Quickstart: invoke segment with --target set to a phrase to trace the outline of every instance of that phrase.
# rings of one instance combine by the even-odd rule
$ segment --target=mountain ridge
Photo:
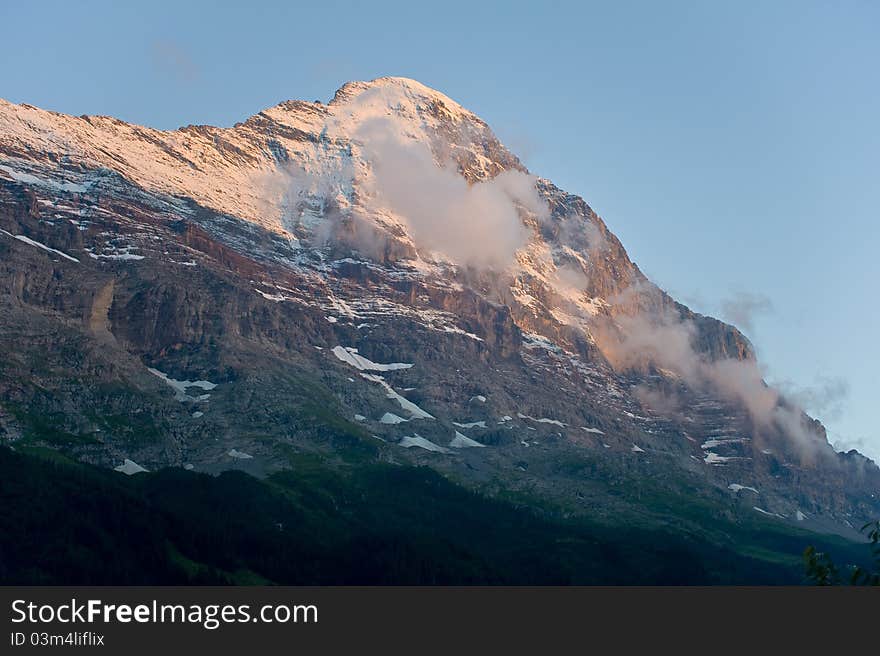
[[[331,107],[343,105],[367,91],[377,89],[384,90],[384,85],[402,86],[409,95],[413,87],[420,93],[428,93],[429,102],[449,103],[455,111],[454,118],[477,122],[481,129],[486,129],[487,149],[496,154],[491,170],[468,168],[467,162],[458,162],[460,171],[471,182],[476,182],[510,168],[528,174],[527,170],[494,136],[486,123],[444,95],[406,78],[386,77],[367,82],[351,82],[342,86],[327,106],[301,101],[285,101],[264,110],[231,128],[215,128],[211,126],[189,126],[175,130],[162,131],[124,123],[111,117],[72,117],[57,113],[34,109],[39,114],[52,114],[67,124],[81,119],[93,127],[93,123],[98,123],[98,128],[107,123],[114,127],[123,126],[133,131],[132,136],[145,140],[148,146],[158,147],[161,154],[168,154],[172,147],[187,144],[156,145],[154,137],[159,134],[182,136],[191,133],[201,134],[206,131],[210,135],[233,133],[241,127],[255,128],[260,131],[273,130],[278,127],[262,125],[262,116],[283,126],[292,114],[285,109],[293,105],[297,109],[293,114],[295,125],[287,126],[299,129],[307,126],[313,132],[307,133],[303,130],[293,135],[298,138],[305,138],[308,143],[318,142],[326,131],[325,125],[310,121],[312,117],[304,118],[304,114],[319,114],[325,119]],[[621,270],[614,271],[611,279],[623,281],[622,285],[647,282],[647,279],[629,259],[622,245],[599,217],[579,197],[563,192],[546,180],[534,178],[548,190],[548,194],[559,198],[560,204],[571,203],[582,205],[574,210],[595,222],[598,239],[615,251],[614,260],[623,263]],[[290,233],[282,221],[269,223],[254,214],[260,210],[246,211],[235,201],[231,205],[226,201],[214,203],[213,208],[250,220],[273,231],[286,235]],[[209,193],[200,198],[200,191],[184,185],[172,190],[177,194],[210,202],[217,197]],[[1,135],[6,137],[4,145],[7,152],[15,152],[15,139],[8,139],[17,132],[9,126],[12,122],[7,115]],[[134,162],[122,170],[138,184],[144,185],[144,176],[132,169],[138,165]],[[609,286],[606,277],[603,292],[606,296],[621,292],[620,288]],[[736,334],[742,352],[751,352],[746,339],[740,334]],[[199,167],[193,160],[174,160],[175,165],[182,163],[193,170]],[[273,151],[265,163],[275,168],[279,156]],[[84,148],[84,152],[75,155],[91,165],[89,149]],[[28,143],[33,140],[26,137],[19,140],[32,152],[36,149]],[[113,165],[112,159],[104,152],[104,164]],[[95,133],[80,135],[74,130],[75,139],[83,139]],[[161,185],[153,185],[153,191],[168,191]],[[232,154],[240,153],[241,149],[230,147]],[[245,162],[252,163],[254,158],[251,152]],[[221,189],[220,197],[225,199],[229,194]],[[9,103],[9,107],[32,107],[25,105],[16,106]],[[287,162],[289,153],[281,157]],[[151,187],[151,180],[146,180],[147,187]],[[403,249],[412,244],[403,243]],[[269,148],[263,147],[264,156]],[[44,144],[37,140],[37,147]],[[264,184],[259,191],[266,191]],[[31,126],[32,133],[37,128]]]

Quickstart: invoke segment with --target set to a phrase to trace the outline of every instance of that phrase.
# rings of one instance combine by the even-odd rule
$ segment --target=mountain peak
[[[356,121],[384,116],[420,122],[431,116],[434,123],[441,122],[456,124],[464,123],[488,129],[486,122],[445,94],[410,78],[385,76],[366,81],[355,80],[344,83],[334,94],[330,101],[325,104],[318,101],[311,102],[295,99],[286,100],[259,113],[282,123],[300,123],[306,116],[334,116],[338,118],[348,117]]]
[[[473,115],[458,103],[446,95],[416,80],[410,78],[394,76],[383,76],[367,81],[349,81],[337,90],[329,104],[333,105],[348,102],[362,93],[369,90],[379,90],[391,94],[402,94],[412,98],[420,98],[431,101],[439,101],[450,108]]]

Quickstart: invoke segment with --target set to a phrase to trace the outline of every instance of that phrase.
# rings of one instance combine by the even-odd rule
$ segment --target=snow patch
[[[15,235],[4,230],[0,229],[0,232],[19,241],[57,255],[75,263],[79,263],[78,259],[58,250],[52,248],[40,242],[31,239],[23,235]]]
[[[404,448],[418,447],[429,451],[441,453],[450,453],[449,450],[434,443],[416,434],[412,436],[404,436],[398,444]]]
[[[264,298],[271,301],[276,302],[283,302],[285,299],[284,295],[280,294],[270,294],[263,291],[255,288],[254,291],[259,294]]]
[[[0,165],[0,170],[4,171],[14,180],[24,183],[72,193],[84,193],[91,187],[92,183],[80,184],[64,181],[49,180],[40,178],[30,174],[18,171],[10,167],[4,165]]]
[[[706,464],[717,465],[726,463],[733,458],[721,456],[713,452],[710,451],[705,454],[704,461]]]
[[[410,363],[394,363],[384,364],[376,363],[358,354],[357,348],[337,346],[332,349],[333,354],[341,361],[346,363],[360,370],[373,371],[391,371],[410,368],[414,365]]]
[[[521,419],[525,419],[537,422],[542,423],[552,424],[563,428],[568,425],[558,420],[546,418],[538,418],[532,417],[518,412],[518,417]]]
[[[123,473],[127,475],[132,475],[143,472],[149,471],[132,460],[125,458],[123,464],[114,468],[115,471]]]
[[[700,447],[704,450],[709,449],[729,444],[740,443],[747,441],[746,438],[734,437],[722,437],[720,438],[711,438],[705,441]]]
[[[474,421],[476,422],[465,423],[451,422],[456,426],[460,428],[468,429],[475,428],[486,428],[486,421]]]
[[[211,396],[208,394],[203,394],[196,397],[189,396],[187,393],[187,388],[194,387],[207,391],[215,389],[218,385],[205,380],[198,380],[194,381],[186,380],[181,381],[171,378],[166,374],[156,369],[147,367],[147,370],[152,374],[160,378],[175,391],[175,399],[181,402],[191,401],[194,402],[205,401]]]
[[[127,252],[115,252],[108,254],[104,253],[96,254],[90,251],[87,251],[88,255],[93,259],[102,259],[124,261],[136,261],[145,259],[145,257]]]
[[[728,485],[728,489],[729,489],[735,492],[739,492],[743,490],[751,491],[756,494],[760,494],[756,488],[742,485],[737,483],[732,483]]]
[[[403,409],[410,413],[410,419],[434,419],[434,417],[422,409],[417,405],[399,394],[379,375],[362,373],[360,375],[365,379],[380,384],[386,391],[387,398],[396,400]]]
[[[409,421],[393,413],[387,412],[379,419],[380,423],[384,424],[393,425]]]
[[[484,340],[475,334],[464,330],[456,326],[443,325],[442,328],[443,332],[457,334],[462,335],[474,340],[482,342]]]
[[[456,430],[455,436],[449,444],[450,447],[457,448],[469,448],[478,447],[485,448],[485,445],[469,438]]]
[[[238,459],[251,459],[254,457],[251,455],[246,453],[233,448],[233,449],[229,450],[226,455],[233,458]]]

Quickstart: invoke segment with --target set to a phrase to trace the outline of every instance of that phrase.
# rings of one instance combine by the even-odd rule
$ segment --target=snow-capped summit
[[[334,173],[351,177],[362,162],[352,161],[352,151],[371,124],[384,119],[392,121],[400,135],[437,145],[437,157],[455,156],[473,177],[486,177],[518,163],[500,146],[486,124],[446,96],[406,78],[381,78],[368,82],[350,82],[339,89],[329,104],[287,100],[232,127],[186,126],[171,132],[130,124],[108,116],[75,117],[0,100],[0,145],[7,154],[37,163],[63,152],[67,164],[111,168],[148,191],[189,197],[217,211],[256,223],[274,231],[283,232],[281,198],[267,198],[266,190],[282,183],[284,175],[312,174],[322,176]]]
[[[265,110],[232,128],[190,126],[171,131],[156,130],[105,117],[75,117],[4,102],[0,107],[0,146],[11,158],[7,167],[24,175],[52,177],[57,153],[64,153],[64,168],[90,171],[109,168],[145,191],[173,198],[188,198],[220,214],[253,223],[297,245],[321,246],[331,237],[379,258],[403,256],[419,264],[438,262],[499,269],[513,267],[523,274],[512,287],[512,302],[533,306],[532,282],[559,295],[564,321],[579,323],[602,305],[603,298],[591,292],[582,298],[589,251],[607,247],[626,269],[615,272],[622,286],[598,283],[604,294],[613,294],[630,285],[638,276],[617,242],[588,207],[528,173],[515,156],[500,143],[486,123],[448,97],[410,79],[387,77],[371,81],[346,83],[328,104],[290,100]],[[554,234],[556,245],[548,246],[542,235]]]

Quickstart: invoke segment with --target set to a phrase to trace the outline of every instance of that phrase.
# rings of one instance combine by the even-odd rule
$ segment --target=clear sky
[[[414,78],[442,91],[483,117],[532,171],[585,198],[605,220],[648,276],[699,311],[736,317],[757,346],[769,378],[801,392],[808,408],[827,424],[833,442],[880,458],[880,298],[880,3],[872,1],[612,2],[309,2],[19,2],[0,0],[0,97],[73,114],[105,114],[160,128],[202,123],[227,126],[286,98],[327,101],[344,81],[394,75]]]

